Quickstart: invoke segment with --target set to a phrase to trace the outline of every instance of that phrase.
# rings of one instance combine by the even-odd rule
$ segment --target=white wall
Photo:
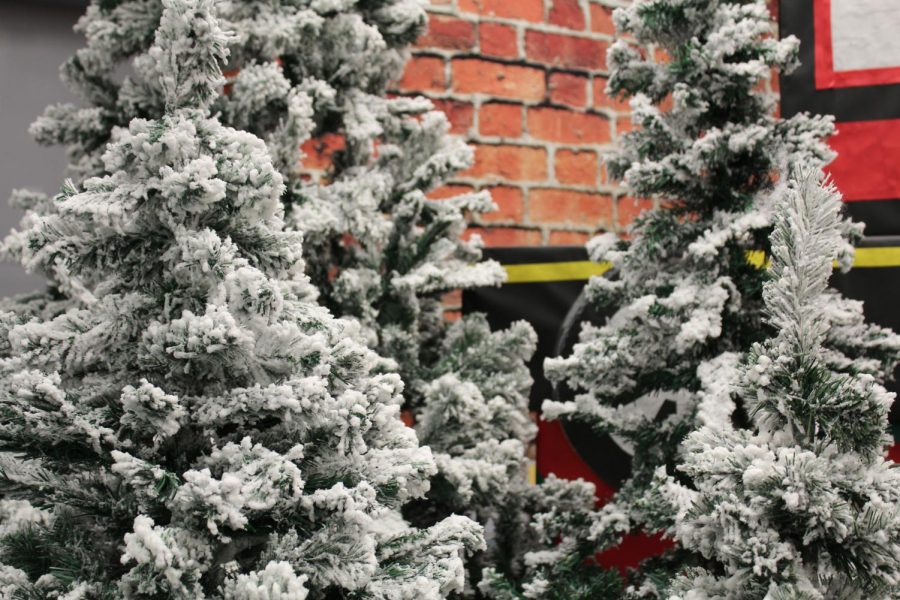
[[[51,194],[56,192],[64,180],[66,160],[64,150],[59,147],[47,148],[38,146],[27,133],[28,125],[51,103],[74,100],[59,80],[59,66],[84,42],[71,29],[83,10],[82,3],[74,1],[0,0],[0,236],[18,223],[20,215],[6,204],[10,191],[15,188],[37,189]],[[26,274],[19,265],[0,263],[0,297],[39,289],[42,285],[41,278]]]

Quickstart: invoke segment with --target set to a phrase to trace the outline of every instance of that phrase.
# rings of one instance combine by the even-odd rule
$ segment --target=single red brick
[[[770,76],[770,87],[772,91],[776,94],[780,94],[780,80],[779,71],[776,69],[772,69]]]
[[[630,112],[630,106],[628,98],[613,97],[608,95],[606,91],[607,82],[607,78],[603,77],[595,77],[593,80],[593,105],[597,108],[604,108],[622,112]]]
[[[469,227],[463,235],[463,239],[468,239],[477,234],[484,240],[486,246],[491,247],[514,246],[536,246],[541,245],[542,238],[540,230],[530,229],[503,227],[493,227],[487,228]]]
[[[552,24],[574,30],[581,30],[585,29],[585,17],[584,12],[578,0],[552,0],[548,21]]]
[[[634,129],[634,125],[629,115],[628,117],[620,117],[616,119],[616,133],[618,137],[623,134],[631,131]]]
[[[434,99],[432,101],[437,108],[446,114],[451,124],[451,133],[458,134],[466,134],[471,128],[474,121],[474,107],[471,103],[448,99]]]
[[[519,57],[516,30],[512,27],[495,23],[485,22],[479,25],[480,45],[480,50],[482,55],[503,57],[508,58],[515,58]]]
[[[428,56],[413,56],[407,64],[403,75],[397,86],[402,90],[423,91],[443,91],[446,86],[444,61],[442,57]]]
[[[658,63],[671,63],[671,57],[665,48],[659,47],[655,47],[654,54],[654,60]]]
[[[597,184],[598,162],[596,153],[591,151],[576,151],[560,149],[555,153],[555,172],[556,178],[560,183],[576,185],[589,185],[593,186]]]
[[[547,153],[546,149],[523,146],[474,144],[473,147],[475,151],[475,163],[472,168],[462,173],[461,176],[476,177],[493,176],[508,180],[544,181],[547,177]]]
[[[757,93],[765,93],[769,89],[767,79],[762,79],[757,81],[753,87],[753,91]]]
[[[425,48],[441,48],[453,50],[471,50],[476,46],[477,40],[475,25],[473,22],[444,15],[430,14],[427,32],[417,40],[416,45]]]
[[[226,87],[228,87],[235,78],[240,74],[241,70],[240,68],[229,69],[223,70],[222,74],[223,78],[227,80]]]
[[[472,58],[465,58],[452,60],[453,90],[462,93],[481,93],[497,97],[536,101],[543,99],[545,92],[545,80],[543,71],[536,68],[503,64]]]
[[[336,134],[326,134],[320,137],[308,140],[300,147],[305,156],[300,163],[303,169],[324,169],[330,167],[332,163],[332,158],[334,153],[345,148],[345,139],[342,135]]]
[[[450,184],[439,187],[426,194],[428,198],[434,200],[441,200],[449,198],[474,191],[472,186]]]
[[[587,77],[568,73],[556,72],[550,75],[548,87],[551,101],[555,103],[578,107],[584,107],[587,103]]]
[[[543,0],[459,0],[459,9],[464,12],[471,12],[484,16],[499,17],[536,22],[543,22],[544,16]]]
[[[527,31],[525,40],[526,54],[530,59],[562,67],[573,68],[598,69],[602,70],[606,68],[606,51],[609,43],[603,41],[567,35],[537,31]]]
[[[585,144],[602,144],[610,141],[610,128],[609,121],[604,117],[594,114],[574,112],[569,110],[549,107],[537,107],[528,109],[527,122],[528,130],[531,136],[539,139],[564,143]]]
[[[591,237],[588,233],[560,230],[555,230],[550,232],[548,244],[552,246],[569,245],[583,246]]]
[[[444,294],[441,299],[444,307],[451,310],[460,308],[462,304],[462,290],[454,290]]]
[[[641,214],[645,210],[652,208],[652,201],[649,199],[638,199],[628,196],[622,196],[617,199],[617,221],[620,228],[625,228],[631,225],[635,218]]]
[[[665,112],[670,112],[673,108],[674,104],[674,100],[672,94],[668,94],[660,101],[659,106],[660,111]]]
[[[481,106],[479,113],[479,130],[482,135],[516,138],[520,137],[522,133],[522,106],[518,104],[504,103],[489,103]]]
[[[529,192],[528,201],[528,216],[531,223],[552,223],[585,226],[609,225],[612,219],[612,197],[603,194],[554,189],[534,189]]]
[[[616,34],[616,28],[612,18],[613,8],[593,3],[590,6],[591,30],[599,33],[606,34],[611,36]]]
[[[482,222],[512,221],[517,223],[522,221],[524,216],[524,199],[523,192],[520,188],[508,186],[497,186],[489,189],[493,200],[498,207],[496,211],[479,215]]]

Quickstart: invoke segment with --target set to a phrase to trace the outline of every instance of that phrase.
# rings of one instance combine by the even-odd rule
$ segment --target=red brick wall
[[[398,93],[421,93],[431,98],[450,117],[454,132],[463,135],[475,149],[475,165],[435,193],[436,197],[470,189],[490,189],[500,210],[477,219],[471,229],[480,233],[488,245],[528,245],[581,244],[598,230],[622,232],[642,206],[611,185],[602,169],[601,156],[630,124],[625,107],[604,95],[607,74],[606,51],[613,38],[612,8],[624,0],[431,0],[429,29],[417,43],[403,77],[396,85]]]

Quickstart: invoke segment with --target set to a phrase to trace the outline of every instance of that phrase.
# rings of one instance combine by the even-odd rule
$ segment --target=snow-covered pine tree
[[[48,320],[4,313],[0,390],[0,446],[4,450],[0,484],[3,496],[0,589],[16,598],[289,599],[351,597],[395,599],[443,598],[464,584],[463,552],[481,546],[481,527],[464,517],[451,517],[428,529],[413,529],[399,516],[402,504],[425,493],[436,466],[429,450],[418,446],[415,434],[398,419],[403,385],[397,374],[379,373],[380,359],[362,343],[356,322],[336,319],[310,299],[316,293],[304,273],[299,234],[283,228],[283,182],[262,139],[224,126],[208,113],[219,94],[229,38],[215,18],[215,0],[166,0],[157,33],[143,65],[145,77],[156,76],[165,109],[159,119],[136,119],[117,133],[102,158],[108,174],[65,186],[48,215],[28,217],[21,257],[29,268],[51,273],[58,264],[85,284],[80,304]]]
[[[479,241],[461,241],[467,214],[489,211],[494,207],[486,191],[435,202],[425,198],[425,193],[471,163],[472,151],[459,139],[448,135],[448,119],[425,98],[387,98],[387,85],[401,74],[408,47],[427,22],[420,0],[348,1],[247,0],[222,2],[220,14],[226,29],[237,34],[230,44],[232,78],[213,108],[227,125],[254,133],[266,141],[286,184],[287,223],[304,232],[307,271],[322,294],[321,302],[337,314],[358,317],[380,354],[396,359],[401,374],[419,399],[430,381],[422,373],[436,365],[446,327],[442,317],[441,293],[463,287],[500,284],[505,274],[495,262],[480,262]],[[102,172],[102,150],[117,128],[126,126],[132,117],[159,118],[164,107],[158,83],[145,73],[148,49],[161,13],[161,0],[93,0],[77,28],[87,37],[87,45],[63,66],[64,81],[88,106],[52,105],[31,127],[38,142],[67,144],[72,172],[80,179]],[[300,147],[309,138],[335,134],[344,142],[323,182],[305,182]],[[25,209],[52,210],[38,195],[18,194],[15,201]],[[59,272],[57,282],[67,287],[69,278]],[[130,73],[121,82],[120,71]]]
[[[407,517],[424,526],[455,512],[466,512],[491,525],[490,553],[472,564],[473,575],[487,562],[511,578],[521,572],[522,550],[531,536],[524,508],[535,505],[523,479],[525,449],[536,431],[527,417],[527,396],[531,381],[524,363],[534,351],[534,332],[523,323],[493,334],[482,317],[471,315],[452,325],[444,321],[441,297],[447,290],[499,283],[504,275],[496,263],[480,261],[479,243],[460,241],[467,215],[493,207],[486,192],[437,201],[427,199],[425,193],[471,162],[471,150],[449,134],[446,117],[423,98],[387,98],[386,86],[402,72],[406,49],[427,22],[422,4],[416,1],[344,2],[252,0],[220,3],[221,19],[236,35],[231,41],[230,79],[226,92],[212,105],[227,125],[252,132],[265,140],[287,185],[283,196],[289,225],[303,232],[307,268],[324,304],[339,316],[351,316],[362,322],[368,345],[394,362],[405,382],[404,403],[417,414],[420,440],[434,449],[439,471],[426,498],[407,507]],[[68,144],[73,170],[80,178],[100,173],[103,144],[134,115],[155,119],[164,112],[161,92],[146,55],[161,12],[160,0],[94,0],[77,27],[87,36],[87,45],[63,67],[64,78],[89,107],[53,106],[32,126],[39,142]],[[307,139],[327,136],[344,140],[323,180],[308,181],[298,149]],[[60,292],[79,302],[82,283],[57,264],[54,275]],[[54,204],[33,194],[20,194],[17,202],[37,215],[54,212]],[[15,310],[59,311],[61,307],[41,297]],[[7,252],[18,256],[26,239],[14,236],[7,243]],[[120,83],[117,74],[124,70],[130,74]]]
[[[673,599],[754,599],[853,600],[900,598],[900,471],[884,458],[888,412],[894,399],[870,374],[835,371],[825,345],[830,321],[832,295],[826,291],[834,260],[843,250],[840,195],[819,171],[800,172],[776,193],[774,227],[771,240],[771,278],[764,287],[766,321],[777,335],[753,347],[733,389],[752,417],[750,430],[706,426],[688,436],[683,472],[690,476],[695,488],[686,488],[661,474],[661,489],[678,513],[672,533],[682,545],[702,555],[705,564],[676,578],[666,596]],[[705,398],[703,404],[729,404],[731,389]]]
[[[797,57],[797,39],[777,39],[765,0],[638,0],[613,14],[619,32],[632,38],[618,41],[609,50],[610,94],[632,97],[634,131],[625,135],[620,149],[607,160],[611,176],[624,182],[635,197],[654,197],[660,204],[637,219],[629,243],[607,233],[588,244],[592,260],[612,262],[616,275],[593,279],[586,288],[589,300],[612,315],[605,324],[585,325],[571,356],[546,361],[547,376],[576,390],[576,400],[565,403],[545,402],[545,418],[578,418],[633,445],[632,475],[601,514],[625,516],[626,526],[653,530],[670,523],[673,514],[661,514],[654,497],[654,474],[661,465],[673,472],[684,436],[701,425],[716,427],[745,418],[742,408],[722,400],[697,407],[706,396],[722,398],[721,389],[734,374],[742,355],[772,332],[762,318],[762,287],[767,275],[761,265],[767,252],[771,218],[769,195],[781,165],[796,161],[819,166],[831,158],[823,139],[832,132],[831,119],[798,115],[786,120],[773,116],[774,99],[764,86],[773,69],[792,69]],[[864,323],[858,304],[830,291],[832,309],[826,316],[832,322],[827,343],[832,364],[844,371],[869,373],[880,379],[891,373],[900,353],[900,340]],[[852,249],[847,243],[838,257],[846,268]],[[859,228],[842,221],[850,237],[859,236]]]

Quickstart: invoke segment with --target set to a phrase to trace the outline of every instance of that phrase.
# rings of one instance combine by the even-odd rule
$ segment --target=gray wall
[[[28,125],[51,103],[75,100],[59,80],[59,67],[76,49],[83,45],[83,39],[71,30],[83,10],[83,3],[75,1],[0,0],[0,235],[4,235],[19,222],[20,214],[8,206],[6,199],[13,188],[35,189],[52,194],[58,190],[65,177],[65,151],[59,147],[47,148],[38,146],[27,133]],[[43,279],[24,272],[20,265],[0,263],[0,297],[40,289]]]

